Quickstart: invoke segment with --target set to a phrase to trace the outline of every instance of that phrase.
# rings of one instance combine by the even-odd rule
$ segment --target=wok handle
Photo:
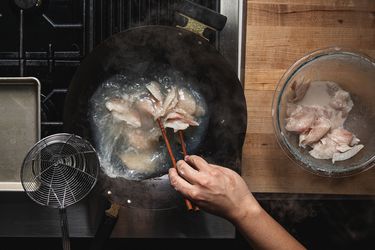
[[[216,31],[219,31],[223,29],[227,21],[227,17],[216,12],[210,9],[187,0],[177,5],[175,9],[175,16],[176,26],[189,30],[193,32],[211,42],[215,39]]]
[[[111,203],[111,207],[109,209],[105,210],[105,213],[103,217],[96,233],[93,241],[91,245],[90,250],[101,250],[105,248],[105,244],[110,237],[114,227],[115,226],[118,219],[118,214],[120,207],[120,205],[115,203]]]

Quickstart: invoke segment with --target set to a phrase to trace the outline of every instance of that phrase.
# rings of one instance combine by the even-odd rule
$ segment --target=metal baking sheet
[[[40,138],[40,83],[37,78],[29,77],[20,77],[0,78],[0,167],[0,191],[23,191],[20,179],[20,172],[23,160],[29,150]]]

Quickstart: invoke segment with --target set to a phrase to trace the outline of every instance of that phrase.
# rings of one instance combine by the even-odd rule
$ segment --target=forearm
[[[215,165],[209,164],[202,158],[197,156],[190,156],[185,158],[186,161],[179,161],[176,169],[170,168],[169,173],[171,184],[185,196],[194,202],[201,208],[209,212],[225,217],[234,223],[239,230],[255,249],[286,249],[288,250],[301,249],[305,248],[264,211],[251,193],[243,179],[237,173],[232,170]]]
[[[298,249],[305,249],[302,245],[279,224],[265,211],[261,207],[260,205],[254,207],[254,201],[252,206],[244,206],[244,211],[241,216],[237,218],[233,221],[237,228],[241,233],[255,249],[275,249],[279,250],[285,249],[289,250]]]

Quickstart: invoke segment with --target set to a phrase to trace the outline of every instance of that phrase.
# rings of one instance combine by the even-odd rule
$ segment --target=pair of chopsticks
[[[161,130],[168,152],[169,155],[172,162],[173,168],[177,168],[176,164],[176,160],[173,154],[172,149],[169,142],[165,129],[159,117],[157,120],[157,122]],[[180,130],[178,131],[180,143],[181,144],[184,157],[188,155],[187,154],[186,145],[185,146],[183,131]],[[189,199],[184,198],[185,204],[188,210],[191,211],[198,211],[199,209],[200,208],[196,206],[191,203]]]

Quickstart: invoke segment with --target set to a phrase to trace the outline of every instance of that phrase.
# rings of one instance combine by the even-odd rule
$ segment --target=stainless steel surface
[[[219,35],[219,50],[222,55],[228,60],[233,67],[237,74],[241,82],[244,83],[244,53],[245,48],[244,44],[245,40],[246,16],[246,0],[220,0],[220,13],[227,17],[227,21],[226,25]]]
[[[40,138],[40,84],[38,79],[30,77],[16,77],[12,78],[0,78],[0,109],[1,113],[0,122],[0,191],[10,190],[11,191],[22,191],[23,189],[20,180],[20,171],[23,160],[28,151]]]

